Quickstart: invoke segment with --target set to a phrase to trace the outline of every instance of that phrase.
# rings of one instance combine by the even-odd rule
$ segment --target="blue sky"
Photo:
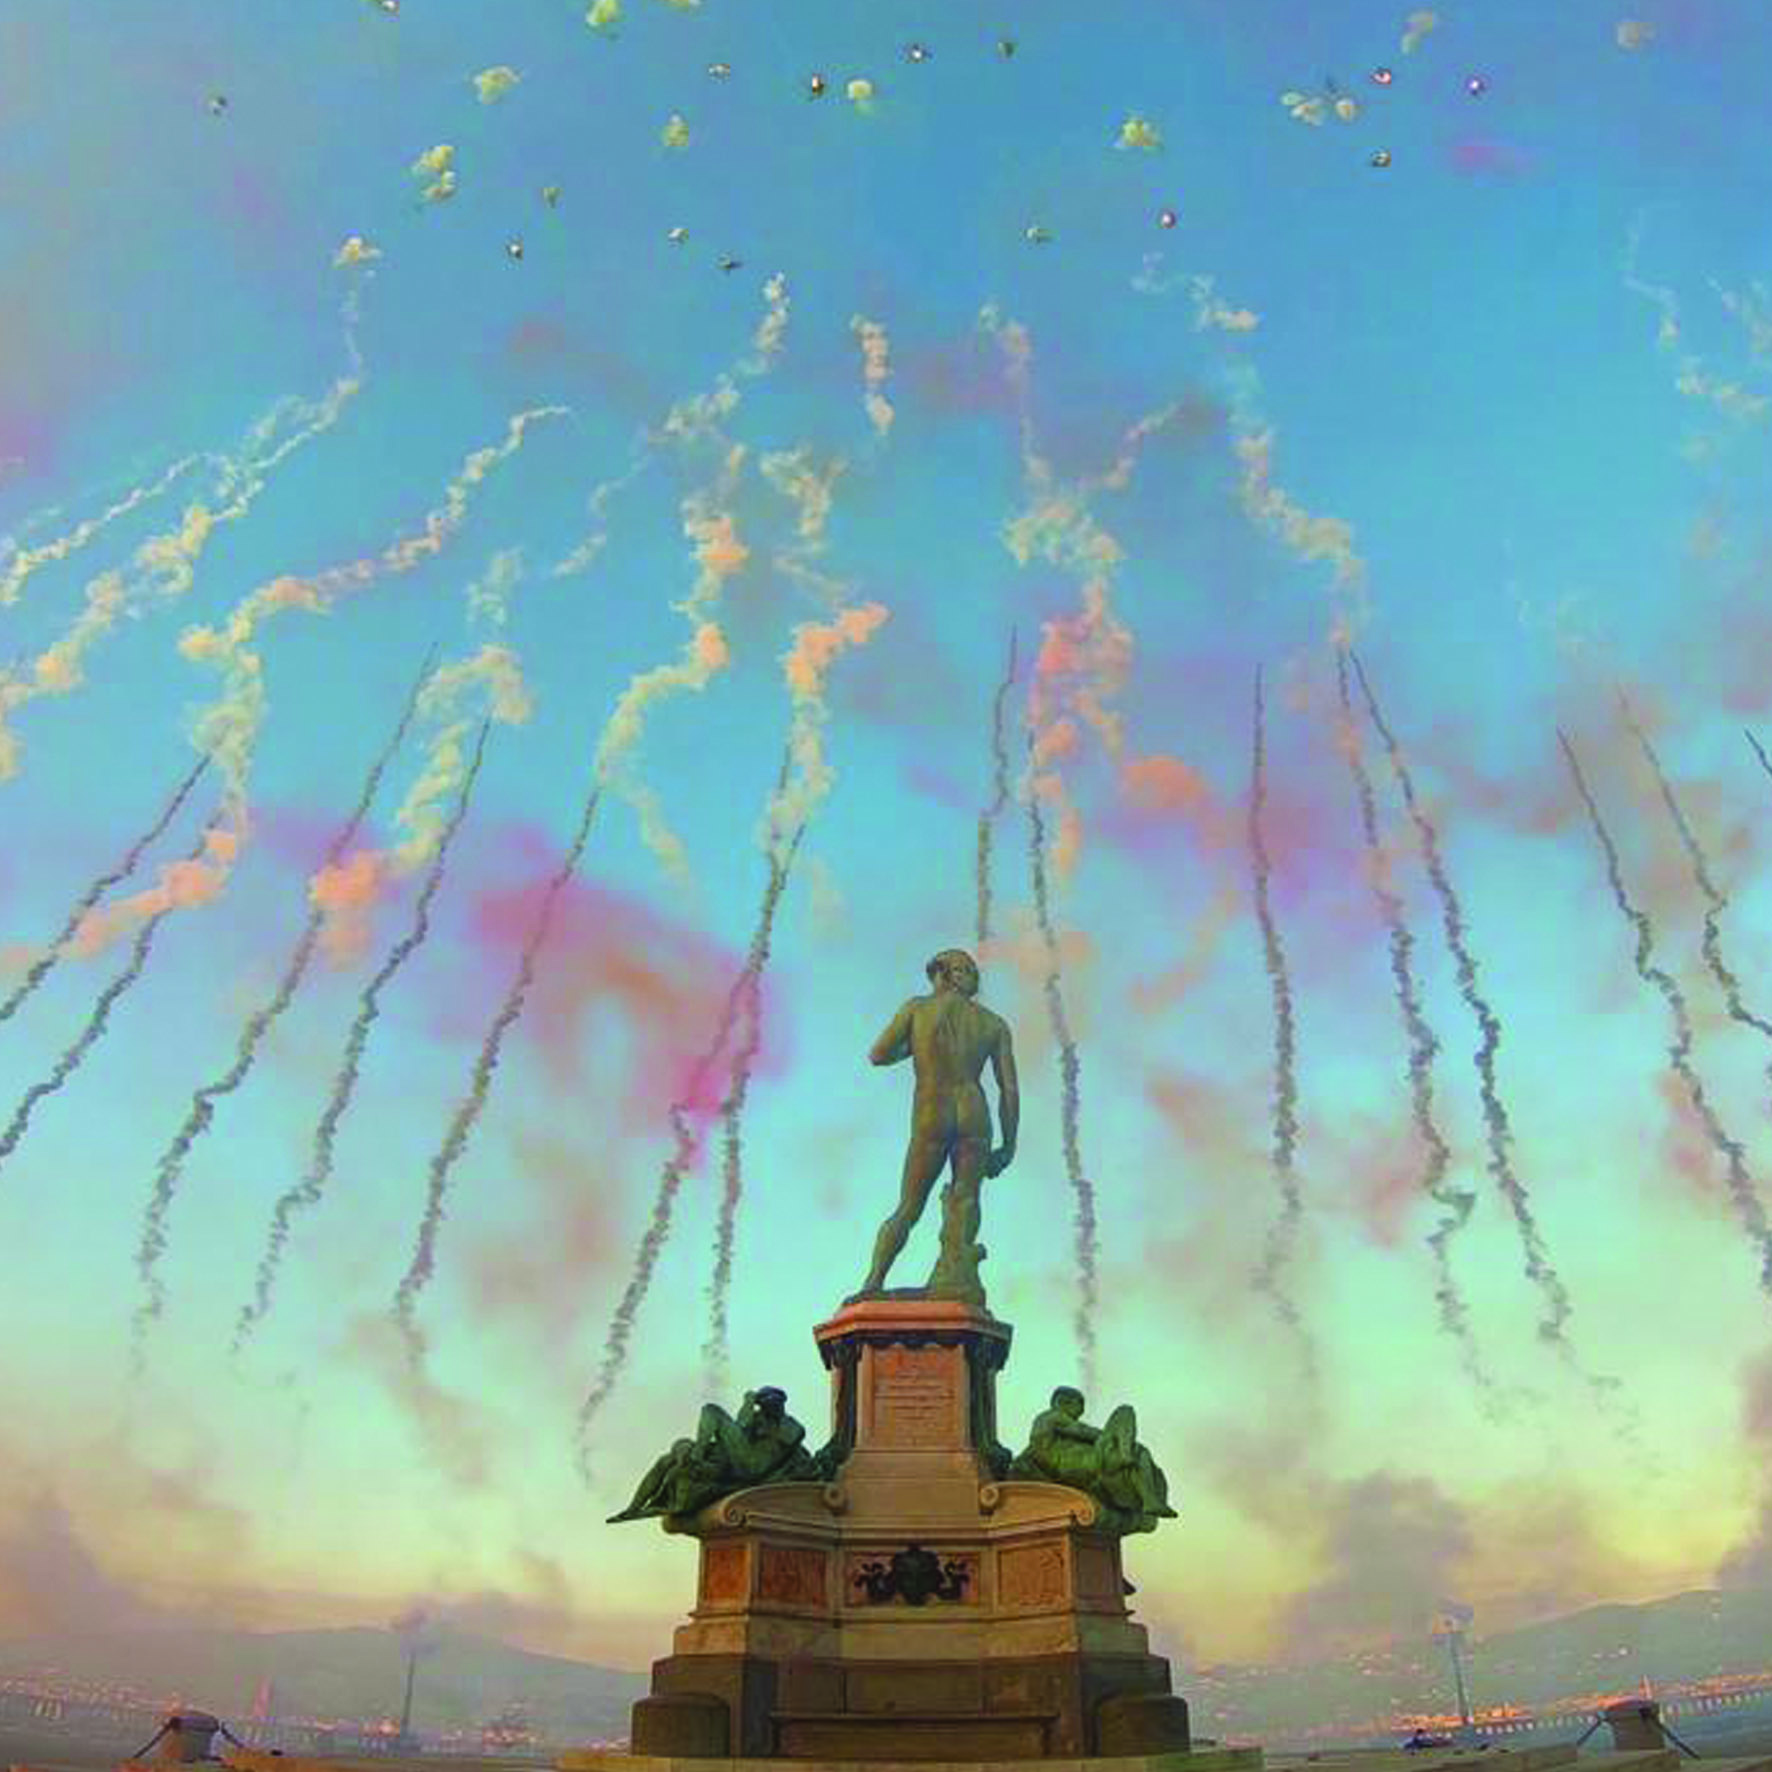
[[[1556,743],[1573,736],[1689,998],[1697,1065],[1751,1169],[1770,1155],[1759,1035],[1729,1018],[1699,950],[1705,904],[1613,696],[1618,685],[1650,730],[1728,901],[1718,927],[1751,1009],[1772,929],[1762,878],[1769,782],[1741,739],[1767,713],[1765,465],[1772,317],[1753,221],[1765,211],[1772,37],[1726,0],[1644,0],[1640,12],[1448,1],[1430,27],[1403,8],[1025,1],[1002,19],[913,5],[633,1],[612,30],[566,0],[16,1],[0,24],[0,606],[5,958],[15,977],[238,710],[216,664],[254,651],[264,700],[248,765],[222,755],[116,907],[0,1033],[0,1110],[38,1082],[84,1026],[147,907],[220,795],[231,847],[176,910],[91,1056],[0,1167],[0,1262],[15,1335],[3,1395],[31,1450],[0,1472],[15,1547],[51,1531],[67,1591],[148,1617],[383,1618],[416,1595],[555,1649],[639,1663],[688,1600],[682,1547],[593,1525],[689,1416],[719,1185],[718,1137],[693,1168],[599,1438],[588,1497],[571,1463],[573,1414],[596,1369],[670,1146],[668,1111],[742,961],[764,882],[757,830],[796,717],[796,806],[814,813],[783,897],[745,1126],[732,1383],[783,1382],[813,1428],[822,1424],[810,1329],[858,1279],[899,1163],[902,1080],[862,1058],[934,948],[972,939],[976,810],[989,798],[991,700],[1012,628],[1025,666],[1008,704],[1017,790],[998,832],[984,997],[1012,1019],[1022,1051],[1027,1121],[1017,1162],[986,1201],[992,1304],[1018,1327],[1004,1416],[1073,1376],[1075,1257],[1019,759],[1030,718],[1055,856],[1058,953],[1082,1062],[1078,1130],[1100,1199],[1099,1409],[1136,1402],[1184,1517],[1136,1551],[1144,1614],[1172,1645],[1208,1657],[1304,1651],[1414,1628],[1455,1589],[1493,1621],[1761,1569],[1766,1299],[1714,1147],[1668,1071],[1662,1000],[1634,970]],[[1480,1197],[1451,1259],[1506,1401],[1497,1421],[1435,1326],[1420,1147],[1411,1129],[1403,1031],[1334,700],[1336,633],[1353,633],[1441,836],[1502,1027],[1499,1081],[1519,1172],[1572,1303],[1573,1368],[1534,1339],[1537,1302],[1502,1198],[1485,1172],[1475,1034],[1439,929],[1440,910],[1369,729],[1389,871],[1411,929],[1456,1183]],[[305,1216],[263,1333],[239,1364],[228,1327],[249,1291],[274,1199],[300,1175],[346,1031],[374,964],[405,929],[430,853],[396,813],[496,672],[522,683],[526,716],[496,721],[432,928],[388,991],[323,1206]],[[450,709],[426,704],[355,847],[355,944],[338,929],[193,1153],[167,1218],[166,1311],[131,1377],[134,1254],[158,1153],[275,988],[332,838],[428,652],[475,673]],[[423,1386],[403,1376],[386,1308],[409,1259],[426,1177],[613,716],[647,672],[683,673],[645,708],[454,1182],[421,1315],[431,1349]],[[1249,1282],[1275,1211],[1272,1003],[1252,911],[1244,821],[1250,692],[1265,669],[1275,905],[1298,1015],[1300,1241],[1285,1281],[1318,1350],[1317,1388]],[[224,508],[251,426],[319,427],[201,540],[187,585],[142,565]],[[0,1558],[0,1625],[53,1623],[59,1601]],[[797,703],[781,661],[815,629],[879,608],[821,657]],[[880,328],[889,424],[867,409],[858,317]],[[111,569],[128,588],[69,672],[81,611]],[[645,842],[634,796],[642,784],[683,846],[684,869]],[[412,163],[452,147],[457,186],[424,202]],[[796,465],[833,478],[827,513],[781,490]],[[1600,1402],[1581,1373],[1619,1375],[1635,1409]],[[495,66],[518,83],[482,105],[473,76]],[[589,534],[605,538],[586,569],[552,574]],[[1300,121],[1282,95],[1356,106]]]

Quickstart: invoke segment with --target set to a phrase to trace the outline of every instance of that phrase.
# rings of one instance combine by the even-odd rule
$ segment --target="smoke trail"
[[[857,314],[851,318],[851,331],[857,338],[863,359],[864,407],[868,418],[876,433],[883,439],[888,435],[896,413],[883,391],[890,374],[890,349],[888,336],[882,324]]]
[[[1067,878],[1081,853],[1082,829],[1063,765],[1080,753],[1084,727],[1092,729],[1111,758],[1119,759],[1124,747],[1123,716],[1115,705],[1129,675],[1134,639],[1113,608],[1114,581],[1125,556],[1119,542],[1097,520],[1091,507],[1101,493],[1124,491],[1130,484],[1146,441],[1189,414],[1188,404],[1177,400],[1137,420],[1122,436],[1114,460],[1105,471],[1067,486],[1059,485],[1051,463],[1037,449],[1032,416],[1031,340],[1026,328],[986,306],[979,323],[997,338],[1018,411],[1027,508],[1003,526],[1003,541],[1020,566],[1040,557],[1072,575],[1078,582],[1080,608],[1075,614],[1045,623],[1030,682],[1026,721],[1034,733],[1038,791],[1049,797],[1058,823],[1050,857],[1057,876]]]
[[[1693,1034],[1688,1007],[1675,977],[1653,961],[1654,931],[1648,915],[1630,901],[1623,879],[1617,850],[1568,737],[1559,731],[1558,740],[1602,851],[1614,901],[1635,934],[1633,962],[1640,978],[1659,992],[1667,1006],[1675,1035],[1668,1051],[1670,1068],[1685,1086],[1694,1111],[1715,1149],[1724,1159],[1728,1189],[1742,1227],[1761,1253],[1760,1286],[1772,1296],[1772,1229],[1747,1164],[1743,1146],[1727,1134],[1692,1062]]]
[[[0,606],[11,606],[19,600],[26,582],[41,566],[62,561],[85,547],[97,534],[144,503],[162,495],[202,458],[193,453],[172,464],[158,480],[139,486],[98,515],[84,520],[66,535],[36,547],[14,551],[4,573],[0,573]]]
[[[1482,990],[1463,908],[1446,867],[1435,824],[1418,798],[1412,774],[1391,729],[1387,724],[1360,659],[1349,653],[1371,721],[1382,743],[1419,840],[1429,880],[1440,903],[1447,945],[1454,959],[1459,991],[1478,1026],[1480,1039],[1475,1058],[1488,1150],[1488,1169],[1512,1211],[1524,1254],[1526,1276],[1542,1293],[1544,1313],[1536,1329],[1540,1339],[1557,1347],[1566,1356],[1572,1353],[1565,1330],[1572,1308],[1567,1289],[1549,1258],[1526,1190],[1515,1169],[1511,1152],[1514,1134],[1497,1084],[1496,1063],[1502,1025]]]
[[[725,1389],[729,1354],[729,1299],[738,1209],[742,1196],[742,1118],[752,1071],[761,1046],[761,982],[769,960],[774,919],[806,826],[801,825],[795,832],[784,855],[772,849],[768,859],[768,877],[758,919],[740,981],[744,1033],[732,1059],[727,1095],[721,1106],[723,1145],[722,1195],[715,1241],[715,1261],[709,1289],[710,1332],[703,1349],[708,1393],[717,1395]]]
[[[325,912],[317,905],[309,913],[272,996],[243,1024],[233,1062],[223,1074],[195,1090],[185,1119],[159,1159],[137,1251],[137,1266],[145,1294],[131,1322],[134,1360],[139,1370],[148,1330],[164,1313],[165,1290],[157,1269],[166,1247],[166,1222],[189,1151],[213,1121],[216,1101],[237,1089],[249,1073],[265,1035],[288,1008],[305,975],[317,946]],[[428,656],[402,707],[396,726],[369,769],[352,812],[327,849],[325,863],[333,866],[354,838],[375,797],[384,773],[406,737],[430,660]]]
[[[1082,1385],[1086,1392],[1094,1389],[1097,1347],[1095,1322],[1099,1300],[1097,1267],[1098,1241],[1094,1186],[1084,1171],[1080,1146],[1079,1058],[1063,998],[1058,943],[1052,919],[1045,856],[1045,828],[1039,802],[1039,782],[1031,779],[1028,793],[1030,866],[1034,906],[1047,957],[1043,989],[1056,1045],[1062,1086],[1061,1113],[1062,1146],[1067,1173],[1074,1195],[1074,1225],[1079,1294],[1072,1321],[1079,1345]]]
[[[472,1071],[468,1093],[458,1105],[444,1139],[429,1165],[426,1203],[409,1266],[398,1286],[390,1314],[406,1339],[408,1355],[415,1367],[423,1357],[424,1345],[415,1317],[418,1296],[434,1275],[436,1238],[443,1219],[450,1172],[465,1150],[488,1097],[506,1034],[523,1012],[539,953],[549,934],[559,898],[578,866],[590,833],[601,794],[600,783],[589,792],[567,853],[545,887],[542,902],[520,955],[513,982],[488,1029]]]
[[[990,875],[995,824],[1006,806],[1009,793],[1009,765],[1005,729],[1005,704],[1017,672],[1017,632],[1012,627],[1006,668],[993,702],[991,745],[994,768],[994,797],[978,814],[976,846],[976,890],[977,894],[976,945],[982,956],[990,937],[992,898]]]
[[[1772,1024],[1748,1009],[1742,999],[1740,981],[1729,966],[1723,953],[1719,920],[1729,901],[1716,883],[1707,858],[1677,798],[1654,745],[1638,721],[1626,697],[1620,691],[1619,700],[1623,716],[1650,767],[1661,796],[1689,862],[1691,874],[1707,906],[1702,920],[1701,951],[1707,969],[1723,994],[1730,1018],[1772,1040]],[[1765,1074],[1772,1085],[1772,1063]]]
[[[0,1006],[0,1024],[10,1019],[47,977],[89,913],[108,890],[132,874],[146,850],[158,839],[174,818],[208,765],[208,757],[200,757],[151,825],[115,865],[92,881],[70,912],[62,928],[44,953],[36,960]]]
[[[769,851],[769,876],[757,928],[745,963],[730,985],[710,1040],[692,1066],[684,1088],[667,1113],[673,1140],[673,1150],[661,1169],[651,1216],[638,1248],[629,1281],[612,1316],[598,1373],[580,1408],[577,1419],[578,1457],[581,1472],[589,1482],[588,1441],[590,1427],[622,1375],[639,1306],[643,1303],[670,1228],[676,1196],[701,1147],[701,1134],[688,1118],[691,1110],[700,1102],[752,996],[768,956],[768,943],[775,913],[800,836],[798,829],[784,858],[773,845]],[[739,1059],[735,1057],[730,1065],[727,1103],[738,1097]],[[730,1242],[723,1245],[729,1268]]]
[[[1262,823],[1267,801],[1264,693],[1262,674],[1258,666],[1254,683],[1251,785],[1247,830],[1255,907],[1274,1007],[1273,1173],[1281,1198],[1281,1211],[1266,1236],[1262,1258],[1252,1276],[1255,1287],[1268,1297],[1278,1317],[1298,1342],[1307,1377],[1314,1383],[1319,1375],[1315,1345],[1295,1301],[1281,1283],[1281,1276],[1296,1247],[1303,1209],[1295,1168],[1298,1133],[1294,1005],[1285,951],[1272,908],[1270,891],[1272,864]]]
[[[1759,761],[1763,769],[1768,775],[1772,777],[1772,761],[1751,730],[1744,730],[1744,735]]]
[[[392,819],[403,839],[390,849],[356,849],[341,863],[320,868],[309,885],[310,900],[323,916],[320,946],[335,963],[350,964],[368,951],[373,910],[387,885],[427,866],[448,822],[447,806],[465,777],[472,745],[467,741],[475,723],[471,717],[455,717],[457,701],[469,690],[482,690],[492,721],[512,724],[527,721],[533,707],[516,655],[503,646],[487,645],[470,658],[439,667],[418,696],[417,717],[440,723],[415,780]]]
[[[1489,1393],[1493,1383],[1480,1359],[1466,1304],[1453,1275],[1449,1257],[1450,1239],[1469,1222],[1476,1195],[1447,1181],[1451,1153],[1434,1117],[1432,1066],[1440,1045],[1425,1017],[1412,962],[1414,938],[1407,926],[1403,901],[1388,885],[1388,866],[1380,837],[1373,786],[1363,758],[1351,704],[1347,648],[1337,646],[1337,673],[1341,720],[1340,740],[1357,792],[1373,894],[1387,931],[1391,968],[1399,1009],[1410,1048],[1408,1068],[1414,1126],[1424,1151],[1423,1192],[1446,1210],[1427,1240],[1436,1264],[1436,1296],[1442,1328],[1458,1343],[1462,1365],[1479,1390]]]
[[[687,494],[680,505],[684,533],[692,543],[698,573],[687,597],[671,606],[691,627],[681,658],[634,675],[606,724],[598,744],[597,777],[628,801],[640,820],[642,841],[680,882],[690,878],[686,849],[666,821],[656,792],[639,777],[633,761],[655,702],[682,691],[700,693],[729,661],[729,648],[715,614],[726,583],[746,565],[750,552],[739,535],[732,505],[747,456],[743,445],[729,444],[720,429],[742,398],[733,373],[721,373],[711,391],[684,400],[671,410],[657,437],[683,447],[710,442],[720,447],[720,464],[712,482]],[[763,286],[768,308],[753,338],[753,355],[739,363],[736,374],[749,378],[765,375],[779,356],[789,316],[786,280],[778,274]],[[802,533],[815,551],[821,517],[807,533],[808,516],[803,506]]]
[[[762,292],[768,307],[752,339],[752,354],[718,376],[711,390],[676,403],[658,428],[643,433],[630,450],[629,465],[620,474],[596,486],[586,504],[593,527],[575,549],[550,570],[549,577],[570,576],[588,568],[601,553],[608,540],[608,512],[613,500],[644,472],[662,441],[688,442],[717,434],[718,423],[739,405],[741,398],[737,377],[754,378],[768,372],[779,355],[790,308],[785,279],[779,272],[765,283]]]
[[[266,1244],[257,1272],[253,1298],[240,1310],[230,1350],[237,1355],[271,1308],[273,1286],[289,1239],[291,1223],[297,1210],[317,1206],[333,1171],[336,1134],[359,1080],[360,1066],[384,989],[429,936],[431,906],[442,885],[450,848],[466,817],[492,725],[490,718],[483,722],[449,817],[435,845],[406,934],[392,946],[362,992],[327,1102],[315,1130],[308,1166],[301,1180],[282,1194],[274,1207]]]
[[[189,592],[195,580],[195,567],[217,526],[244,519],[276,468],[288,455],[334,426],[345,405],[361,388],[361,364],[352,330],[354,306],[347,301],[347,348],[353,369],[316,402],[281,399],[250,428],[238,454],[221,460],[210,503],[192,502],[177,527],[150,537],[136,549],[127,568],[110,568],[87,583],[83,609],[62,636],[33,658],[23,676],[11,668],[0,669],[0,781],[17,773],[21,745],[7,724],[16,710],[42,697],[71,694],[83,681],[86,652],[151,592],[169,600]],[[293,418],[301,426],[272,445],[281,426]]]
[[[173,907],[169,906],[143,923],[139,929],[128,961],[101,991],[85,1026],[58,1060],[48,1077],[27,1089],[0,1137],[0,1163],[4,1163],[22,1141],[37,1102],[62,1088],[106,1030],[112,1008],[138,981],[151,953],[158,928]],[[219,818],[219,813],[213,815],[187,855],[194,862],[203,852]]]

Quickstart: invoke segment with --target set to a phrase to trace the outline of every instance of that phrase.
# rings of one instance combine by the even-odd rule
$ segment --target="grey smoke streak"
[[[1079,1297],[1072,1319],[1079,1346],[1083,1390],[1094,1390],[1097,1352],[1096,1319],[1099,1304],[1098,1235],[1094,1188],[1084,1169],[1080,1146],[1079,1056],[1064,1003],[1058,943],[1052,919],[1045,860],[1045,829],[1036,782],[1030,780],[1028,798],[1030,871],[1035,912],[1048,960],[1043,989],[1058,1056],[1061,1081],[1061,1137],[1065,1166],[1074,1197],[1074,1225]]]
[[[397,1288],[390,1314],[404,1337],[410,1359],[416,1367],[425,1351],[415,1314],[418,1296],[434,1275],[436,1238],[443,1219],[450,1170],[462,1155],[487,1100],[506,1034],[521,1015],[534,980],[536,961],[550,931],[559,896],[575,872],[587,843],[601,795],[600,783],[590,789],[565,859],[548,881],[537,917],[523,948],[512,984],[488,1029],[472,1071],[469,1090],[453,1116],[444,1138],[428,1169],[426,1202],[409,1267]]]
[[[42,955],[34,962],[0,1006],[0,1025],[10,1019],[48,976],[58,962],[66,945],[74,938],[86,916],[110,888],[133,874],[147,848],[165,831],[208,766],[209,758],[204,754],[192,767],[147,831],[139,837],[120,860],[94,880],[71,909],[63,926]]]
[[[729,1299],[735,1244],[737,1214],[743,1191],[742,1118],[753,1068],[761,1046],[761,981],[769,959],[774,920],[805,828],[797,828],[785,856],[770,853],[768,879],[758,920],[741,978],[743,986],[742,1010],[744,1031],[732,1062],[727,1096],[722,1104],[722,1194],[715,1241],[715,1261],[709,1289],[710,1332],[703,1349],[708,1391],[717,1394],[725,1389],[729,1356]]]
[[[1717,886],[1706,855],[1676,795],[1651,739],[1636,719],[1628,700],[1620,691],[1619,702],[1626,723],[1650,767],[1662,799],[1689,863],[1691,874],[1707,906],[1702,921],[1701,952],[1707,968],[1723,995],[1730,1018],[1772,1040],[1772,1024],[1748,1009],[1742,999],[1740,981],[1724,959],[1719,919],[1728,906],[1728,897]],[[1772,1086],[1772,1065],[1767,1066],[1767,1082]]]
[[[1350,654],[1367,710],[1382,743],[1419,840],[1429,880],[1440,903],[1447,945],[1454,959],[1459,990],[1479,1029],[1480,1041],[1475,1058],[1488,1151],[1488,1169],[1512,1211],[1524,1254],[1526,1275],[1542,1294],[1545,1310],[1536,1330],[1541,1339],[1570,1354],[1566,1327],[1572,1308],[1567,1289],[1549,1258],[1527,1192],[1513,1164],[1511,1124],[1499,1091],[1495,1064],[1502,1031],[1498,1016],[1482,991],[1463,907],[1446,867],[1436,825],[1419,800],[1412,775],[1357,655]]]
[[[159,1159],[135,1259],[144,1294],[132,1318],[132,1362],[140,1372],[147,1333],[164,1312],[165,1289],[157,1270],[167,1245],[166,1224],[185,1163],[192,1147],[213,1122],[216,1100],[236,1090],[251,1070],[264,1037],[290,1005],[308,969],[317,946],[326,913],[316,904],[310,911],[271,998],[248,1018],[240,1033],[233,1062],[221,1076],[195,1090],[187,1116]],[[420,692],[434,655],[433,647],[413,681],[396,726],[369,769],[352,813],[326,849],[323,866],[335,866],[356,836],[374,800],[386,770],[403,743],[415,713]]]
[[[1772,758],[1768,758],[1766,751],[1752,732],[1744,729],[1744,735],[1759,761],[1762,768],[1768,775],[1772,777]]]
[[[1483,1393],[1492,1393],[1493,1381],[1481,1361],[1465,1300],[1452,1273],[1449,1251],[1450,1239],[1469,1222],[1476,1195],[1447,1182],[1451,1153],[1434,1117],[1432,1066],[1440,1045],[1424,1015],[1412,961],[1414,939],[1407,925],[1403,900],[1386,884],[1386,865],[1378,826],[1375,794],[1362,754],[1350,699],[1347,648],[1337,647],[1337,677],[1344,751],[1356,788],[1374,898],[1387,931],[1391,972],[1409,1048],[1408,1073],[1414,1126],[1424,1150],[1423,1191],[1445,1210],[1428,1240],[1436,1266],[1436,1292],[1441,1328],[1456,1340],[1465,1372]]]
[[[1279,1215],[1267,1233],[1261,1259],[1252,1276],[1254,1287],[1268,1297],[1278,1317],[1296,1339],[1308,1379],[1314,1383],[1319,1375],[1316,1347],[1297,1304],[1281,1282],[1284,1270],[1295,1251],[1304,1208],[1294,1165],[1298,1139],[1295,1020],[1291,983],[1283,943],[1273,912],[1270,892],[1272,865],[1262,824],[1267,800],[1265,717],[1262,673],[1258,667],[1254,683],[1251,788],[1247,824],[1254,902],[1274,1009],[1273,1174],[1282,1201]]]
[[[137,983],[151,954],[157,930],[173,909],[169,906],[144,920],[136,935],[130,958],[99,994],[87,1022],[45,1079],[28,1088],[0,1137],[0,1163],[10,1156],[24,1137],[33,1110],[43,1098],[60,1090],[105,1032],[113,1006]],[[196,861],[205,853],[208,836],[220,822],[219,810],[206,824],[201,835],[187,853],[186,860]]]
[[[1746,1161],[1744,1147],[1727,1134],[1692,1062],[1693,1032],[1687,1004],[1675,978],[1653,960],[1654,932],[1648,915],[1632,903],[1624,884],[1616,845],[1604,821],[1569,738],[1559,730],[1558,740],[1602,851],[1613,900],[1635,934],[1633,962],[1640,978],[1658,991],[1667,1005],[1675,1036],[1668,1050],[1669,1066],[1684,1085],[1695,1113],[1724,1162],[1728,1188],[1743,1230],[1758,1247],[1761,1255],[1760,1286],[1772,1296],[1772,1229]]]
[[[270,1310],[275,1279],[285,1252],[295,1212],[318,1205],[333,1171],[337,1129],[353,1097],[370,1031],[378,1016],[381,993],[429,936],[431,906],[442,885],[450,848],[466,817],[491,727],[490,720],[481,725],[471,761],[422,883],[407,932],[391,948],[362,992],[331,1090],[315,1130],[308,1167],[299,1182],[284,1192],[275,1203],[265,1249],[257,1270],[253,1297],[239,1312],[230,1349],[236,1355]]]
[[[626,1365],[634,1326],[669,1233],[676,1198],[688,1170],[700,1151],[701,1139],[688,1117],[690,1108],[701,1099],[717,1064],[725,1053],[755,982],[751,962],[758,954],[767,959],[768,929],[761,918],[746,962],[730,985],[710,1041],[693,1064],[684,1093],[667,1111],[674,1146],[661,1169],[651,1214],[636,1253],[632,1273],[611,1319],[597,1375],[577,1415],[577,1459],[582,1476],[590,1482],[589,1433],[598,1413],[612,1394]],[[786,869],[772,854],[763,907],[770,924],[786,879]],[[737,1078],[736,1057],[728,1077]]]
[[[1005,730],[1005,704],[1017,672],[1017,632],[1012,627],[1005,674],[995,694],[993,705],[991,744],[994,768],[994,791],[992,800],[978,815],[976,844],[977,946],[981,954],[989,940],[992,904],[991,867],[995,824],[1006,806],[1010,788],[1008,755]]]

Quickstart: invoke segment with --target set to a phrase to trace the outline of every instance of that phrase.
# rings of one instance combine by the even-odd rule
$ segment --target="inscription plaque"
[[[951,1350],[889,1347],[871,1351],[871,1439],[880,1446],[913,1449],[938,1449],[958,1444],[958,1362]]]

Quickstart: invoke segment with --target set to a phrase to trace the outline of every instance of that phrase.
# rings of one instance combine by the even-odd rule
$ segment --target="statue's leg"
[[[947,1138],[941,1133],[914,1132],[906,1153],[899,1204],[882,1225],[877,1237],[869,1272],[861,1291],[875,1293],[884,1287],[886,1276],[927,1203],[928,1196],[947,1159]]]
[[[735,1419],[719,1404],[709,1403],[703,1406],[698,1423],[697,1446],[704,1454],[708,1454],[724,1468],[732,1466],[744,1442],[744,1436]]]
[[[642,1517],[657,1504],[670,1477],[694,1444],[686,1440],[678,1440],[673,1446],[672,1450],[660,1456],[650,1468],[635,1489],[632,1500],[614,1519],[623,1520]]]
[[[930,1288],[947,1296],[962,1297],[981,1304],[985,1298],[978,1271],[984,1252],[977,1240],[981,1224],[980,1192],[990,1148],[988,1138],[965,1137],[956,1141],[953,1152],[951,1178],[943,1193],[943,1219],[938,1259],[930,1279]]]

